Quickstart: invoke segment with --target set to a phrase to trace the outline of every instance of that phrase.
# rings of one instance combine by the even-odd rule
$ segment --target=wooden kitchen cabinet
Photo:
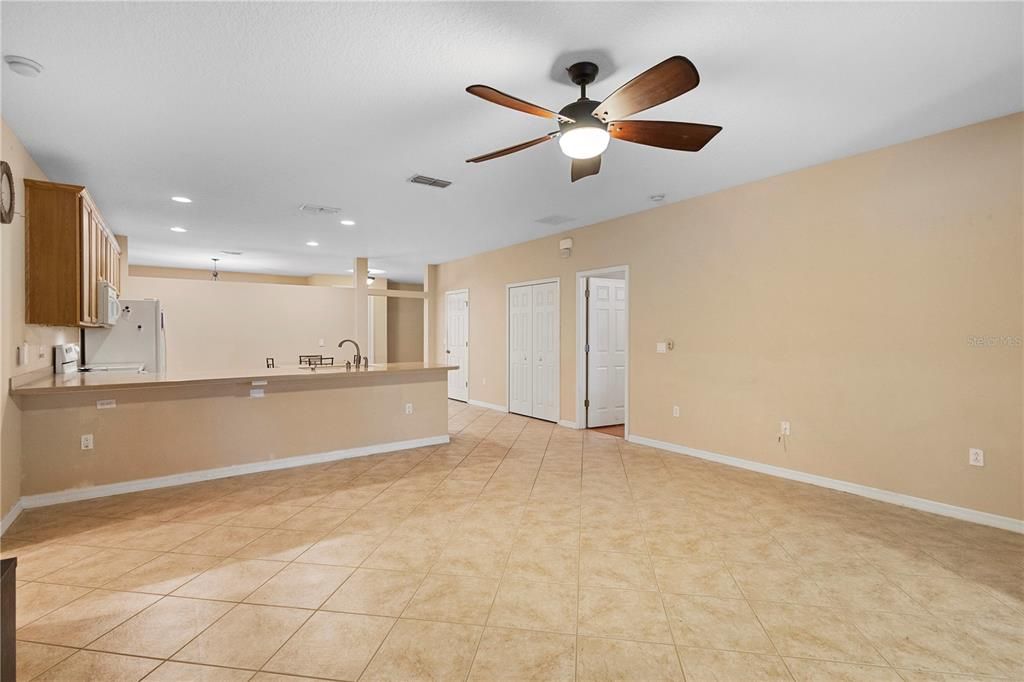
[[[107,227],[85,187],[25,179],[26,240],[26,324],[72,326],[98,326],[101,303],[98,298],[99,283],[106,282],[121,293],[120,248],[113,234]]]

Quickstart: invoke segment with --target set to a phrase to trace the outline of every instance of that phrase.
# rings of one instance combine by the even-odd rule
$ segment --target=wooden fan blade
[[[630,142],[669,149],[694,152],[699,151],[717,134],[723,129],[719,126],[693,123],[643,120],[635,121],[611,121],[608,129],[611,137]]]
[[[466,163],[477,163],[489,160],[517,152],[544,142],[555,137],[558,133],[550,133],[546,135],[529,141],[505,148],[491,153],[467,159]]]
[[[591,175],[595,175],[600,171],[601,163],[601,156],[599,155],[589,159],[573,159],[571,166],[571,182],[575,182],[583,178]]]
[[[594,111],[594,115],[604,122],[624,118],[670,100],[691,90],[699,85],[699,75],[694,65],[687,58],[680,56],[673,56],[639,75],[622,86],[605,99]]]
[[[571,122],[574,120],[557,113],[507,94],[485,85],[472,85],[466,88],[467,92],[490,102],[522,112],[541,117],[567,122]]]

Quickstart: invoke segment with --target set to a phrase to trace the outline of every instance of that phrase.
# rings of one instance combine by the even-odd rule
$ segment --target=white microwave
[[[101,281],[98,285],[98,299],[99,324],[106,326],[112,326],[116,324],[121,314],[121,305],[115,288],[105,281]]]

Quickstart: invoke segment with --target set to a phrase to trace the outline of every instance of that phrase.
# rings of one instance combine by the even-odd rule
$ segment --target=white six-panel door
[[[525,415],[533,415],[531,358],[532,352],[531,316],[532,304],[532,287],[527,286],[509,288],[509,411]]]
[[[589,292],[588,305],[588,339],[587,370],[588,374],[587,395],[589,402],[586,426],[591,427],[625,423],[626,304],[626,292],[625,281],[592,277],[588,281]]]
[[[469,296],[468,291],[446,292],[446,335],[445,339],[446,363],[458,366],[458,370],[448,371],[448,398],[468,402],[468,366]]]
[[[559,418],[559,349],[558,286],[556,282],[509,287],[509,411],[524,415],[557,422]]]
[[[557,306],[558,287],[555,282],[531,285],[533,302],[532,316],[533,360],[533,406],[532,417],[558,422],[558,360],[559,344]]]

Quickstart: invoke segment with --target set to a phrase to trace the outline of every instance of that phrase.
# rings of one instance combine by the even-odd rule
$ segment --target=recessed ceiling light
[[[345,219],[340,221],[340,224],[346,226],[353,226],[356,224],[355,221],[349,219]]]
[[[169,229],[173,232],[180,233],[184,233],[188,231],[186,228],[178,226],[174,226]]]
[[[36,77],[42,72],[43,68],[41,64],[25,57],[14,55],[5,55],[4,60],[12,71],[20,75],[28,77]]]
[[[192,200],[190,198],[182,196],[175,196],[170,198],[172,201],[180,203],[192,203]]]
[[[307,246],[314,247],[319,246],[319,243],[315,241],[307,241],[306,244]]]

